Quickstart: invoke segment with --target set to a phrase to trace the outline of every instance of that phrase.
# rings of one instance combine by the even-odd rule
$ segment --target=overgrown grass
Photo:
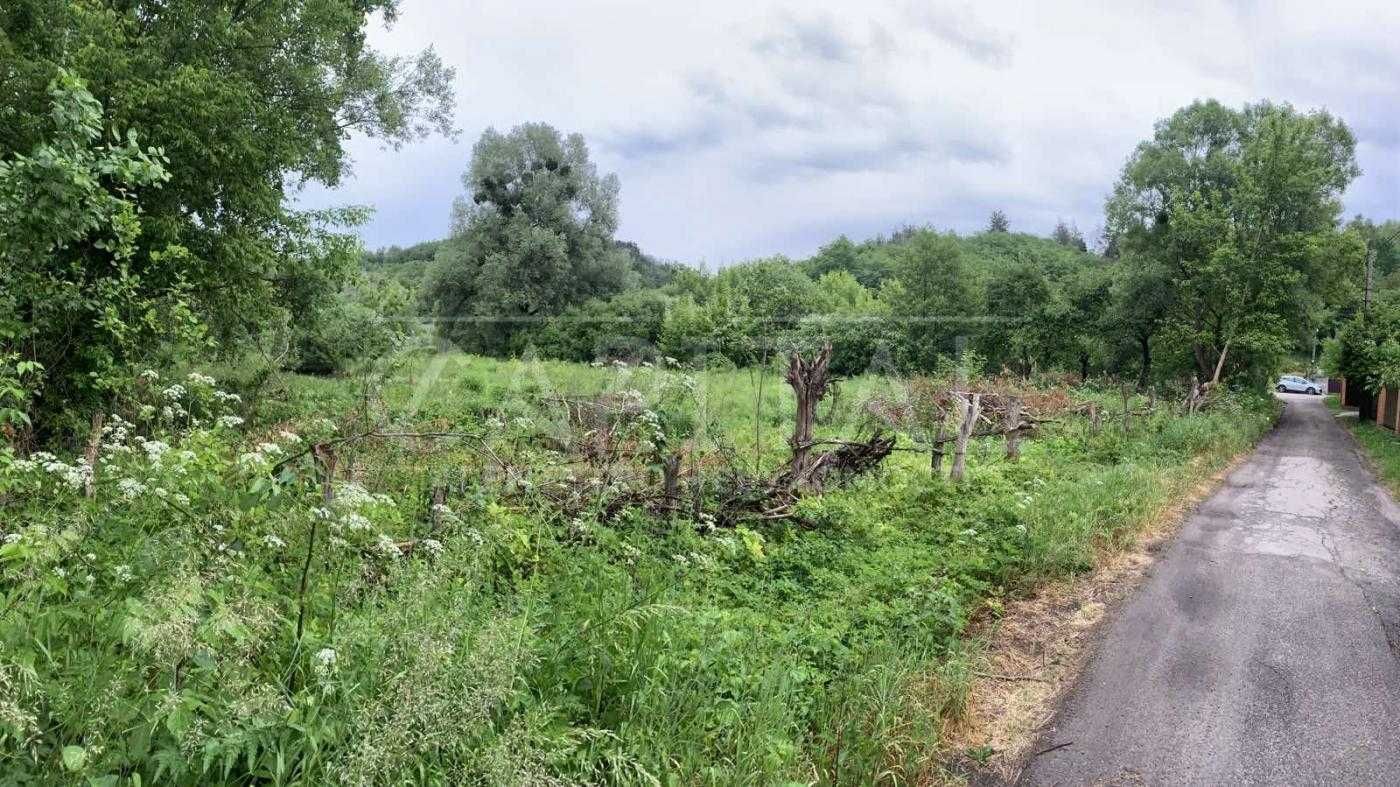
[[[1125,432],[1111,419],[1095,432],[1083,418],[1065,417],[1009,464],[991,439],[975,446],[964,485],[930,477],[925,453],[896,452],[880,472],[801,503],[794,519],[715,530],[703,520],[626,508],[612,518],[552,513],[546,489],[584,484],[520,436],[548,421],[561,398],[628,388],[660,403],[676,372],[491,360],[454,355],[413,358],[380,383],[289,377],[262,394],[258,425],[207,429],[216,401],[201,388],[184,396],[205,427],[152,422],[108,437],[96,498],[88,501],[57,466],[0,464],[7,545],[0,547],[7,614],[0,627],[0,767],[20,780],[96,779],[105,783],[604,783],[637,784],[912,783],[937,767],[940,724],[963,711],[969,666],[964,634],[973,615],[1039,583],[1092,568],[1098,552],[1123,545],[1144,521],[1256,439],[1272,419],[1268,400],[1225,400],[1209,413],[1186,417],[1160,409]],[[770,471],[784,455],[793,396],[775,372],[694,372],[684,409],[707,456]],[[351,433],[368,422],[422,431],[486,433],[478,448],[449,440],[346,443],[339,457],[337,495],[329,506],[309,460],[285,461],[309,442]],[[823,436],[848,435],[860,422],[864,399],[896,393],[900,382],[870,377],[845,382],[835,404],[823,407]],[[537,496],[512,476],[489,487],[479,478],[480,453],[516,451],[528,461]],[[450,507],[431,533],[430,488],[452,481]],[[1111,409],[1117,393],[1079,392]]]

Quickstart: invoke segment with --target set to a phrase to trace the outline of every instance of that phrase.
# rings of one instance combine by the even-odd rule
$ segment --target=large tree
[[[1107,207],[1111,230],[1122,240],[1129,259],[1164,268],[1173,288],[1165,327],[1176,345],[1189,353],[1199,376],[1210,380],[1223,371],[1253,370],[1263,376],[1292,345],[1294,321],[1305,318],[1310,299],[1329,288],[1340,270],[1357,262],[1335,242],[1343,190],[1358,173],[1353,135],[1341,121],[1322,111],[1302,113],[1287,105],[1260,103],[1237,110],[1212,101],[1194,103],[1157,124],[1153,138],[1140,144],[1127,163]]]
[[[439,322],[439,333],[469,350],[490,353],[517,351],[531,324],[563,313],[569,306],[622,290],[635,279],[626,256],[615,244],[618,186],[616,175],[599,176],[581,135],[564,136],[544,123],[520,125],[505,135],[488,128],[474,147],[470,165],[463,178],[468,193],[455,203],[452,238],[441,248],[429,295]]]
[[[451,126],[451,73],[430,50],[408,60],[381,55],[366,44],[366,31],[376,15],[392,22],[397,0],[13,0],[0,5],[0,160],[13,161],[53,144],[57,132],[51,122],[49,86],[63,73],[76,76],[95,100],[95,126],[102,134],[138,132],[143,144],[161,150],[166,178],[159,189],[124,190],[112,172],[99,175],[96,184],[133,202],[141,227],[119,259],[97,234],[68,238],[44,250],[51,268],[71,271],[70,282],[118,264],[142,295],[182,291],[196,314],[223,339],[246,334],[324,304],[352,269],[356,255],[326,229],[348,215],[297,212],[288,198],[303,182],[335,185],[349,168],[344,143],[354,133],[396,145]],[[82,310],[74,310],[60,335],[38,337],[21,347],[0,335],[0,352],[62,346],[81,348],[36,359],[47,366],[49,398],[80,408],[94,398],[92,349],[105,358],[104,329]],[[325,284],[311,292],[309,282]]]
[[[982,311],[980,294],[965,263],[960,243],[956,237],[924,229],[909,231],[893,250],[895,279],[882,289],[882,297],[889,305],[895,324],[893,332],[902,338],[902,361],[913,369],[930,370],[936,367],[940,356],[952,357],[968,345],[968,340],[976,338],[984,325],[974,317]]]

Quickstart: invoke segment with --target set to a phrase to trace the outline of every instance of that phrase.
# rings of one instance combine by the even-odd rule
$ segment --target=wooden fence
[[[1373,395],[1358,386],[1349,385],[1344,377],[1340,382],[1340,401],[1342,406],[1357,408],[1362,420],[1374,420],[1377,425],[1400,434],[1400,389],[1392,388],[1383,388],[1377,393]]]

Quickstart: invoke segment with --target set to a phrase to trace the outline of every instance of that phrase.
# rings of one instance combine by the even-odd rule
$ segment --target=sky
[[[401,0],[397,22],[372,30],[371,44],[384,53],[410,55],[430,46],[456,71],[456,140],[436,136],[393,151],[365,138],[350,140],[354,174],[333,190],[312,184],[298,197],[302,206],[367,205],[376,213],[360,231],[367,247],[406,245],[448,235],[451,201],[465,190],[460,177],[482,130],[538,121],[584,135],[599,171],[616,173],[621,181],[619,236],[660,257],[713,268],[771,254],[805,257],[840,234],[859,240],[912,224],[966,233],[982,230],[992,210],[1004,210],[1014,230],[1047,235],[1060,219],[1078,226],[1091,241],[1101,229],[1104,200],[1133,146],[1151,135],[1154,122],[1197,99],[1214,98],[1233,106],[1265,99],[1333,112],[1353,128],[1362,175],[1345,194],[1347,212],[1380,219],[1400,216],[1400,3],[1296,2],[979,2],[716,0]]]

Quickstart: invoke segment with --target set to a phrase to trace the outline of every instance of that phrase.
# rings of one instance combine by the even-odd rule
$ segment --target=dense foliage
[[[1002,595],[1091,566],[1095,550],[1114,544],[1255,437],[1268,422],[1268,408],[1223,401],[1211,413],[1185,416],[1168,407],[1136,418],[1130,432],[1071,418],[1029,445],[1020,463],[974,460],[967,484],[929,478],[926,457],[908,453],[864,483],[803,502],[797,520],[717,530],[703,513],[667,516],[616,503],[626,464],[573,464],[546,435],[561,435],[568,397],[613,396],[637,404],[638,443],[690,435],[701,468],[743,444],[766,466],[786,451],[778,422],[790,417],[791,395],[746,373],[514,363],[424,355],[382,385],[383,399],[350,380],[301,378],[261,405],[262,422],[244,426],[247,403],[202,374],[143,374],[133,398],[109,417],[91,466],[82,458],[0,456],[0,585],[7,614],[0,623],[0,769],[16,780],[90,779],[101,784],[322,783],[869,783],[885,777],[913,780],[936,767],[940,726],[959,715],[971,661],[963,636],[977,610],[995,610]],[[834,435],[860,418],[866,401],[899,393],[898,379],[859,378],[828,416]],[[387,432],[436,433],[450,437],[354,441],[370,418]],[[1119,394],[1075,391],[1107,408]],[[454,491],[438,503],[429,491],[446,482]]]
[[[410,59],[383,56],[365,43],[372,15],[393,19],[396,0],[269,0],[209,3],[195,0],[17,0],[0,6],[0,162],[5,162],[0,243],[4,280],[34,285],[6,288],[0,320],[0,357],[16,354],[42,367],[41,427],[62,426],[43,420],[74,414],[83,421],[111,395],[115,369],[167,347],[195,317],[223,348],[331,304],[355,265],[354,241],[329,230],[358,216],[353,212],[307,214],[290,208],[288,193],[307,180],[335,185],[349,167],[343,143],[355,132],[395,145],[451,128],[451,73],[430,50]]]
[[[1193,103],[1157,125],[1153,139],[1140,145],[1128,162],[1108,206],[1110,222],[1121,239],[1125,262],[1138,271],[1139,284],[1156,283],[1169,291],[1155,300],[1165,306],[1159,326],[1165,341],[1190,353],[1198,377],[1214,380],[1223,369],[1254,373],[1256,383],[1266,382],[1298,340],[1316,330],[1316,305],[1340,303],[1360,269],[1362,248],[1352,235],[1338,233],[1342,193],[1359,172],[1354,156],[1355,140],[1346,125],[1324,112],[1301,113],[1286,105],[1261,103],[1234,110],[1212,101]]]

